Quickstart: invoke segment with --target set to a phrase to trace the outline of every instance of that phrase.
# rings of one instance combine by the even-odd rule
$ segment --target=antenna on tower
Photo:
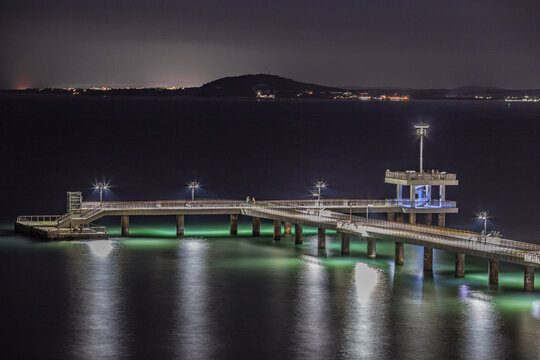
[[[429,125],[421,124],[413,126],[416,128],[416,135],[420,137],[420,173],[423,173],[423,139],[427,134],[427,130],[429,127]]]

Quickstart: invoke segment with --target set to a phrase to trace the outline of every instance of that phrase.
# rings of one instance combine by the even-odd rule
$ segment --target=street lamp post
[[[487,213],[486,211],[482,211],[477,218],[483,221],[484,227],[483,234],[484,232],[484,237],[488,236],[487,235],[487,217],[488,219]]]
[[[368,204],[366,208],[366,221],[370,220],[369,219],[369,208],[374,206],[372,205],[374,204]]]
[[[427,134],[427,130],[429,127],[429,125],[423,125],[419,124],[421,125],[415,125],[416,131],[416,135],[420,137],[420,173],[423,173],[423,139]]]
[[[191,181],[188,183],[188,187],[191,191],[192,202],[193,200],[194,202],[195,193],[196,188],[198,190],[201,186],[199,182],[197,181]]]
[[[314,196],[317,196],[318,204],[319,208],[321,205],[321,193],[323,188],[326,188],[327,184],[323,181],[317,181],[316,185],[315,183],[316,192],[313,193]]]
[[[103,191],[109,189],[109,185],[105,183],[101,182],[95,185],[95,190],[99,190],[100,196],[100,204],[102,204],[103,200]]]

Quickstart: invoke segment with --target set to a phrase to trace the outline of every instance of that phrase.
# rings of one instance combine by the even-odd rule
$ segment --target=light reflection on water
[[[384,294],[385,290],[388,286],[387,280],[383,274],[382,270],[373,267],[362,263],[357,263],[354,267],[351,279],[351,288],[348,302],[351,306],[347,312],[347,339],[344,343],[347,348],[347,355],[357,359],[366,359],[381,358],[384,354],[386,345],[385,340],[384,327],[379,325],[386,321],[386,312],[381,307],[385,305],[386,300]]]
[[[209,297],[207,288],[208,284],[207,272],[208,268],[207,259],[207,254],[209,247],[208,241],[203,238],[185,238],[180,241],[178,249],[177,274],[176,303],[177,309],[176,332],[173,338],[176,348],[176,353],[180,358],[191,359],[208,359],[212,348],[212,323],[209,317],[210,311],[208,303]]]
[[[296,327],[294,333],[297,338],[297,352],[302,356],[299,358],[314,359],[326,359],[331,357],[331,345],[333,341],[333,335],[329,328],[330,314],[332,310],[329,304],[326,288],[328,285],[328,275],[326,267],[316,258],[311,258],[304,255],[304,263],[300,270],[297,286],[295,308],[294,310]]]
[[[493,301],[493,296],[479,291],[460,290],[460,297],[463,304],[462,310],[463,314],[462,318],[462,322],[464,329],[463,338],[465,346],[464,351],[475,359],[489,359],[496,358],[503,353],[501,348],[504,344],[505,339],[500,335],[500,318],[497,309],[495,309]]]
[[[532,303],[531,315],[536,319],[540,319],[540,300],[537,300]]]
[[[106,257],[110,254],[113,249],[113,245],[111,241],[109,240],[94,240],[96,241],[92,241],[88,242],[88,246],[89,246],[92,253],[94,255],[97,257],[102,258]]]
[[[82,243],[27,244],[28,252],[22,247],[0,248],[0,256],[4,252],[25,259],[31,250],[43,269],[52,253],[67,260],[64,275],[70,286],[36,291],[36,297],[51,293],[53,298],[67,298],[68,323],[50,323],[51,333],[58,329],[59,343],[66,342],[67,352],[56,349],[49,357],[79,358],[84,359],[158,356],[164,358],[201,359],[218,358],[222,355],[253,358],[274,356],[307,359],[349,358],[354,359],[390,358],[397,357],[406,359],[429,358],[447,359],[460,358],[536,358],[540,348],[540,294],[523,294],[518,284],[523,271],[503,269],[511,287],[489,288],[485,271],[485,262],[468,258],[467,267],[473,275],[460,279],[453,278],[453,255],[435,257],[433,275],[423,272],[423,251],[421,247],[405,245],[405,266],[393,265],[393,244],[379,244],[377,260],[366,260],[365,244],[354,244],[351,256],[341,256],[336,249],[320,253],[316,248],[316,236],[308,238],[314,243],[294,246],[294,237],[277,242],[268,237],[158,239],[154,238],[102,240]],[[18,311],[32,312],[32,308],[17,308],[17,299],[12,292],[5,292],[2,300]],[[23,263],[20,259],[8,265],[0,264],[1,274]],[[27,268],[19,267],[16,271],[23,275]],[[28,324],[13,333],[18,334],[28,328]],[[10,322],[12,328],[20,324]]]
[[[123,312],[118,305],[122,300],[117,259],[111,255],[115,248],[115,244],[109,240],[96,240],[78,243],[80,251],[73,252],[70,261],[69,275],[73,278],[70,313],[73,317],[72,321],[74,340],[71,351],[74,357],[84,359],[106,358],[117,357],[126,354],[122,343],[125,330],[121,326],[125,323],[122,319]],[[80,248],[87,247],[88,251]]]

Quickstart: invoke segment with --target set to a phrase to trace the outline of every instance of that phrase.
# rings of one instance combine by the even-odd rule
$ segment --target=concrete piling
[[[534,290],[534,277],[535,267],[528,266],[524,266],[524,291],[529,292],[535,291]]]
[[[292,223],[290,222],[285,222],[284,225],[284,234],[288,235],[292,234]]]
[[[237,235],[238,233],[238,216],[237,214],[234,214],[230,215],[230,234],[233,235]]]
[[[413,225],[417,224],[416,223],[416,213],[410,213],[409,216],[409,223]]]
[[[326,247],[326,229],[322,228],[318,228],[318,249],[325,249]]]
[[[445,226],[445,214],[443,213],[439,213],[438,216],[438,227],[440,227],[444,228]]]
[[[425,225],[431,226],[432,224],[432,217],[433,219],[432,213],[427,213],[425,214],[424,215],[424,219]]]
[[[302,244],[303,242],[302,238],[303,236],[303,228],[301,224],[295,224],[295,244]]]
[[[404,263],[404,243],[402,242],[395,242],[395,264],[398,265],[403,265]]]
[[[260,236],[260,218],[258,217],[253,217],[252,220],[252,235],[253,237]]]
[[[273,239],[276,240],[281,240],[281,221],[277,220],[274,220],[273,223]]]
[[[498,285],[499,269],[499,261],[497,260],[490,259],[489,262],[488,270],[489,278],[489,284],[492,285]]]
[[[388,214],[387,212],[387,220],[390,221],[395,221],[395,215],[397,214],[393,213],[389,212]]]
[[[464,277],[465,275],[465,254],[456,254],[455,257],[455,277]]]
[[[376,258],[376,242],[374,238],[367,238],[367,254],[368,258],[372,259]]]
[[[184,234],[184,215],[176,215],[176,235],[179,236],[183,236]]]
[[[124,237],[128,237],[129,235],[129,216],[127,215],[122,215],[121,218],[121,236]]]
[[[350,254],[350,235],[346,233],[341,233],[341,254],[345,255]]]
[[[433,248],[428,247],[424,247],[424,271],[432,271],[433,263]]]

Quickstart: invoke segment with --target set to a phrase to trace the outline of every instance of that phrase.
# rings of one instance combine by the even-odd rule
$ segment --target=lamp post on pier
[[[368,204],[366,208],[366,221],[370,220],[369,219],[369,208],[374,206],[372,205],[374,204]]]
[[[188,183],[188,187],[191,191],[192,202],[193,200],[194,202],[195,194],[195,190],[201,189],[200,188],[201,186],[199,182],[197,181],[191,181]]]
[[[109,189],[109,185],[108,184],[103,182],[100,182],[95,185],[95,190],[99,190],[100,198],[100,204],[102,204],[103,200],[103,192]]]
[[[323,188],[326,188],[327,184],[323,181],[317,181],[315,184],[315,188],[317,189],[313,194],[313,196],[317,196],[318,204],[319,208],[321,204],[321,193]]]
[[[478,215],[478,219],[483,221],[484,228],[483,230],[483,234],[485,238],[487,235],[487,217],[488,219],[487,212],[485,211],[483,211]]]
[[[427,134],[427,130],[429,127],[429,125],[424,125],[421,124],[413,126],[416,128],[416,135],[420,137],[420,173],[423,173],[423,139]]]

